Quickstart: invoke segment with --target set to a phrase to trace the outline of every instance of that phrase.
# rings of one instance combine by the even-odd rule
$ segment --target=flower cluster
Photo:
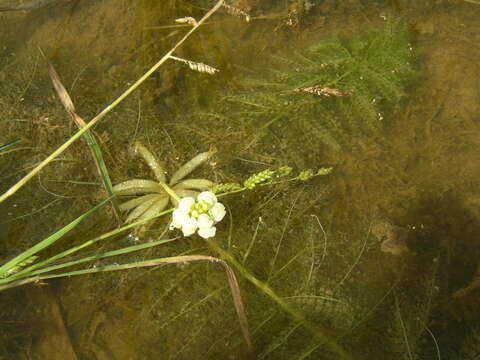
[[[257,185],[266,181],[270,180],[274,175],[274,171],[269,169],[267,169],[251,176],[246,180],[244,182],[244,187],[248,189],[252,189]]]
[[[189,236],[198,231],[198,235],[204,238],[209,238],[215,236],[216,229],[215,224],[222,220],[226,213],[224,205],[219,203],[215,195],[209,191],[204,191],[197,196],[197,200],[191,197],[185,197],[181,199],[177,207],[173,212],[172,217],[172,221],[169,228],[172,230],[176,228],[181,230],[184,236]]]
[[[210,191],[216,194],[222,193],[235,192],[242,191],[243,187],[238,183],[224,183],[222,184],[218,184],[214,186],[210,189]]]

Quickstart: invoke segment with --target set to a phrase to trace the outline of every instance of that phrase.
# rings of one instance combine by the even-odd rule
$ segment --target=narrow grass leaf
[[[94,261],[110,257],[122,255],[133,252],[142,250],[156,246],[161,245],[177,240],[179,238],[175,238],[171,239],[167,239],[159,240],[131,246],[90,256],[75,260],[51,266],[34,271],[28,274],[28,276],[37,275],[72,266],[87,262]]]
[[[198,261],[207,261],[215,263],[220,263],[226,271],[234,303],[235,309],[239,318],[241,329],[248,347],[252,347],[247,317],[245,312],[237,279],[231,267],[224,261],[214,257],[202,255],[187,255],[185,256],[180,256],[154,259],[125,264],[116,264],[56,274],[51,274],[40,276],[35,276],[20,280],[4,285],[0,285],[0,291],[10,288],[34,282],[39,282],[43,280],[57,278],[75,276],[103,272],[124,270],[145,267],[149,267],[170,264],[188,263]]]
[[[165,210],[158,214],[149,218],[143,219],[125,226],[118,228],[87,241],[79,245],[66,250],[40,262],[34,264],[29,267],[24,269],[20,271],[14,275],[6,279],[0,279],[0,284],[11,282],[18,279],[23,278],[27,276],[35,270],[79,251],[96,243],[102,240],[104,240],[132,228],[137,227],[151,220],[169,213],[173,211],[173,209]]]
[[[106,199],[94,207],[71,222],[67,225],[48,237],[32,247],[23,252],[17,256],[0,267],[0,276],[6,273],[10,269],[40,251],[51,245],[61,238],[66,234],[73,229],[79,224],[86,218],[104,205],[110,199]]]

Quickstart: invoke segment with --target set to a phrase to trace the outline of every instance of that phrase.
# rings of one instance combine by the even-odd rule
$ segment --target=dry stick
[[[38,173],[55,158],[62,153],[74,142],[100,120],[104,117],[129,95],[165,62],[166,62],[179,46],[183,44],[198,27],[222,6],[224,0],[219,0],[214,7],[207,12],[204,16],[182,39],[139,79],[114,101],[103,110],[81,129],[62,145],[19,181],[14,185],[10,189],[0,196],[0,203],[2,202],[11,196],[28,182],[33,177]]]

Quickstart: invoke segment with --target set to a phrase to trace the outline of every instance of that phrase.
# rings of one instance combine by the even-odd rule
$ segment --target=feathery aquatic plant
[[[312,135],[334,149],[339,150],[353,138],[361,135],[374,136],[383,127],[385,110],[401,100],[406,94],[406,87],[414,74],[412,63],[413,56],[406,28],[389,21],[383,28],[356,35],[349,39],[341,38],[321,42],[300,53],[288,58],[275,56],[276,69],[270,69],[270,75],[266,78],[253,78],[244,82],[245,91],[228,99],[239,106],[238,111],[242,114],[246,114],[260,126],[264,128],[280,121],[288,123],[282,125],[291,129],[298,127],[298,131]]]

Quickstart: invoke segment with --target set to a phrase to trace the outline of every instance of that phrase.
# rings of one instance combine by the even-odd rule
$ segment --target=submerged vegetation
[[[126,212],[131,212],[124,222],[129,223],[133,221],[149,218],[163,211],[171,201],[174,205],[178,205],[178,201],[171,194],[167,193],[161,184],[167,183],[166,173],[160,161],[146,148],[138,141],[135,144],[135,151],[142,156],[155,175],[156,181],[141,179],[131,179],[114,186],[113,190],[116,196],[143,195],[129,200],[120,206],[120,210]],[[168,183],[176,197],[196,197],[200,191],[205,191],[213,187],[213,182],[206,179],[183,179],[199,166],[204,163],[213,155],[213,151],[198,154],[174,173]],[[144,232],[148,227],[147,223],[138,233]]]
[[[31,290],[22,284],[53,284],[53,279],[68,278],[54,287],[65,311],[65,323],[80,358],[211,359],[235,358],[282,359],[338,359],[342,358],[423,359],[445,358],[446,304],[459,283],[469,284],[460,294],[465,301],[479,283],[469,278],[478,262],[478,248],[465,233],[478,218],[456,210],[445,193],[458,188],[450,182],[456,175],[456,160],[431,157],[433,135],[438,128],[453,129],[446,121],[419,113],[418,91],[403,108],[415,72],[407,28],[397,22],[373,19],[382,25],[352,36],[344,35],[321,41],[315,31],[301,41],[315,44],[283,56],[273,45],[258,62],[242,68],[225,48],[234,42],[230,34],[222,33],[223,46],[216,47],[215,31],[227,31],[232,24],[255,34],[254,46],[261,37],[261,23],[278,21],[267,28],[286,32],[299,24],[290,17],[301,6],[316,15],[337,1],[289,0],[289,15],[280,19],[259,16],[259,8],[235,7],[249,1],[218,2],[203,18],[169,16],[142,25],[142,37],[149,25],[155,48],[148,51],[148,66],[159,53],[158,29],[165,29],[163,58],[130,87],[134,74],[123,83],[114,75],[113,88],[129,87],[121,96],[88,122],[78,116],[66,88],[82,113],[87,112],[78,90],[83,73],[69,75],[51,49],[46,50],[65,79],[65,88],[51,65],[49,71],[60,99],[79,131],[72,135],[62,118],[28,113],[32,108],[47,108],[23,100],[15,103],[26,114],[12,121],[6,138],[0,142],[0,160],[10,157],[18,138],[39,151],[16,159],[6,172],[34,170],[18,182],[20,176],[3,177],[3,189],[17,182],[0,197],[7,219],[0,226],[3,249],[0,267],[0,295],[21,294],[25,303]],[[6,305],[0,313],[0,320],[9,327],[0,336],[0,357],[12,358],[5,345],[14,333],[24,307]],[[42,127],[58,129],[47,150],[20,133],[21,125],[39,120]],[[149,76],[156,74],[165,94],[178,96],[161,103],[133,92]],[[177,1],[164,5],[149,1],[157,10],[174,7],[178,16],[203,14],[197,2]],[[427,199],[425,209],[411,210],[420,194],[442,195],[439,205]],[[203,23],[199,42],[178,52],[179,45]],[[438,166],[435,176],[443,187],[432,186],[423,170]],[[398,224],[379,234],[374,225],[378,219]],[[364,152],[349,151],[367,141],[376,142]],[[463,271],[469,266],[469,274],[453,278],[448,270]],[[96,114],[105,94],[102,87],[100,99],[92,97]],[[223,11],[223,18],[204,21],[217,10]],[[387,243],[400,245],[401,251],[385,251]],[[23,233],[16,229],[27,224],[38,228]],[[109,203],[126,200],[118,205],[118,219]],[[38,309],[40,301],[35,297],[26,307]],[[216,82],[230,92],[211,91]],[[470,253],[471,264],[463,265],[463,253]],[[268,63],[268,71],[257,71],[260,62]],[[108,10],[128,4],[111,1]],[[104,128],[107,113],[116,120]],[[129,71],[138,48],[124,67]],[[39,225],[49,222],[48,232],[38,230]],[[29,344],[23,347],[35,355],[36,348]],[[166,70],[158,74],[152,73],[165,63]],[[45,99],[45,80],[38,94]],[[398,112],[400,103],[406,116],[395,116]],[[146,92],[159,85],[146,83]],[[50,291],[54,286],[43,286],[38,291]],[[460,218],[459,231],[451,231]],[[318,168],[320,162],[336,165]],[[423,142],[423,132],[432,140]],[[62,188],[62,199],[54,191]],[[217,104],[203,113],[212,101]],[[209,148],[222,150],[199,153]],[[66,150],[79,138],[75,148]],[[454,342],[462,343],[463,333]],[[64,208],[53,207],[63,201]]]
[[[297,129],[299,133],[305,133],[318,139],[331,148],[338,150],[349,145],[354,138],[360,136],[379,136],[379,130],[383,128],[385,112],[407,95],[406,88],[414,75],[412,47],[409,43],[407,29],[403,26],[388,20],[385,26],[349,38],[339,37],[319,42],[304,51],[300,51],[288,57],[277,56],[273,59],[277,66],[269,69],[266,76],[256,75],[243,83],[244,91],[227,99],[240,106],[236,109],[238,116],[250,119],[262,128],[280,123],[286,130]]]
[[[196,192],[211,187],[213,183],[204,179],[182,179],[211,157],[211,152],[201,153],[189,161],[173,174],[168,186],[164,168],[147,148],[137,141],[135,148],[146,161],[155,175],[157,182],[137,179],[127,181],[112,187],[109,174],[98,144],[90,130],[101,119],[128,96],[168,59],[187,63],[192,70],[215,74],[214,68],[208,65],[176,57],[171,54],[204,22],[223,5],[231,13],[235,8],[219,0],[198,22],[194,19],[188,22],[191,28],[157,63],[100,113],[87,123],[78,116],[72,101],[53,66],[49,64],[51,79],[63,105],[79,128],[77,132],[0,197],[0,203],[13,195],[78,139],[83,135],[86,139],[101,177],[110,196],[54,233],[0,265],[0,291],[48,279],[164,265],[205,261],[222,264],[226,272],[234,306],[248,350],[252,350],[251,337],[238,282],[234,272],[225,259],[230,263],[249,281],[271,298],[282,310],[304,326],[317,340],[345,359],[349,358],[348,354],[328,330],[311,322],[274,292],[268,285],[259,280],[230,254],[214,242],[207,242],[211,250],[224,259],[203,255],[185,255],[157,258],[120,264],[116,263],[102,266],[82,267],[87,263],[140,251],[167,243],[176,239],[159,239],[145,243],[101,252],[94,255],[85,254],[80,258],[73,258],[72,255],[118,234],[144,225],[152,220],[173,213],[169,230],[180,229],[185,237],[197,233],[206,240],[216,235],[215,224],[223,219],[226,213],[224,205],[218,202],[215,194],[208,191]],[[133,210],[127,220],[129,224],[115,229],[64,250],[54,250],[50,254],[43,252],[49,250],[87,218],[99,210],[110,200],[116,200],[117,195],[143,195],[139,198],[133,199],[124,204],[121,210]],[[281,179],[290,175],[292,168],[283,167],[277,170],[264,170],[250,177],[241,185],[237,183],[219,184],[214,191],[220,196],[250,190],[258,186],[293,180],[305,181],[315,176],[327,175],[332,169],[304,170],[291,179]],[[246,12],[237,11],[234,15],[248,16],[245,21],[251,20]],[[164,210],[170,201],[179,207]],[[196,200],[192,197],[198,195]]]

